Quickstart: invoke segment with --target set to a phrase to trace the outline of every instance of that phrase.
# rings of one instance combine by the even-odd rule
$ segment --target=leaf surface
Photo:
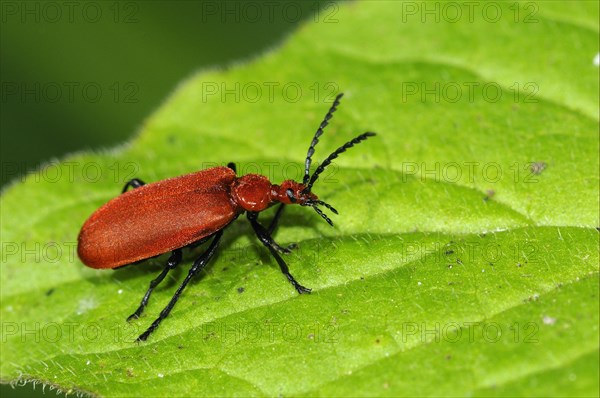
[[[502,16],[495,22],[480,8],[454,22],[440,10],[440,22],[428,20],[416,2],[361,1],[333,6],[297,31],[281,48],[225,71],[202,71],[188,80],[144,123],[135,141],[107,152],[76,154],[46,167],[2,192],[2,361],[0,368],[2,381],[40,381],[62,389],[106,396],[310,395],[315,396],[481,395],[598,396],[598,203],[598,68],[592,61],[598,50],[598,2],[495,3]],[[285,258],[296,278],[314,293],[300,296],[289,285],[242,217],[226,230],[219,255],[186,291],[169,317],[144,345],[132,343],[166,304],[202,246],[186,254],[186,260],[155,292],[143,317],[130,324],[124,322],[166,260],[166,255],[115,272],[86,269],[76,257],[76,237],[83,222],[95,209],[118,194],[124,182],[134,177],[150,182],[234,161],[240,174],[259,172],[276,181],[301,178],[306,146],[338,90],[347,94],[317,147],[316,162],[360,132],[375,131],[379,134],[340,156],[315,185],[314,192],[340,210],[333,229],[307,208],[288,206],[275,239],[281,244],[297,242],[300,248]],[[266,222],[274,215],[272,209],[260,217]]]

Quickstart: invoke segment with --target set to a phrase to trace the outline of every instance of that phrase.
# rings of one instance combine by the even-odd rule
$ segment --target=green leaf
[[[65,390],[108,396],[310,395],[315,396],[481,395],[598,396],[598,313],[599,209],[598,66],[592,62],[598,51],[598,2],[440,3],[362,1],[328,7],[275,51],[225,71],[204,71],[185,81],[145,124],[132,144],[101,153],[80,153],[51,164],[2,193],[2,344],[1,378],[3,382],[36,381]],[[195,283],[190,284],[170,316],[145,344],[133,343],[166,304],[202,247],[186,255],[186,261],[156,290],[143,317],[129,324],[124,319],[135,309],[149,282],[165,264],[166,255],[115,272],[87,269],[75,256],[79,227],[95,209],[118,194],[124,182],[134,176],[150,182],[233,161],[241,174],[260,171],[276,183],[285,178],[300,179],[307,145],[338,90],[347,94],[317,147],[316,161],[362,131],[376,131],[378,135],[343,154],[315,186],[315,193],[339,210],[333,229],[308,209],[289,205],[275,238],[282,244],[298,242],[300,248],[286,258],[294,276],[314,293],[298,296],[242,218],[226,230],[219,255]],[[463,13],[459,19],[450,11],[458,5]],[[271,210],[261,216],[264,222],[273,216]]]

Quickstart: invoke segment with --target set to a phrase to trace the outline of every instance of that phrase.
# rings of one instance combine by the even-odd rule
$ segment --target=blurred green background
[[[181,81],[200,69],[212,67],[225,68],[230,64],[256,57],[281,43],[302,21],[310,19],[315,11],[336,7],[333,1],[312,0],[308,1],[184,1],[114,2],[110,1],[70,2],[1,1],[0,60],[1,93],[0,124],[1,187],[48,160],[59,158],[73,151],[107,148],[123,142],[133,136],[142,124]],[[57,396],[47,389],[44,395],[40,385],[34,390],[30,385],[13,389],[4,383],[0,388],[0,397]]]
[[[178,83],[199,69],[210,67],[222,67],[257,56],[280,43],[301,22],[312,17],[314,10],[336,6],[332,1],[231,1],[71,2],[1,1],[1,32],[0,39],[1,79],[0,152],[2,164],[1,185],[43,162],[75,151],[110,147],[126,140],[138,130],[143,122],[175,88]]]

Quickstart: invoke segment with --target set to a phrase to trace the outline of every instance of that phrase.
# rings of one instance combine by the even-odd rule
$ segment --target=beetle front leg
[[[281,203],[277,209],[276,213],[268,228],[267,227],[268,234],[272,237],[277,226],[280,218],[283,212],[285,205],[284,203]],[[290,251],[298,247],[296,243],[291,243],[285,248],[280,247],[282,246],[277,245],[277,250],[281,253],[288,254],[292,252]]]
[[[173,251],[167,262],[167,264],[163,270],[158,276],[158,277],[151,281],[150,285],[139,306],[136,311],[127,318],[128,322],[139,317],[142,313],[148,302],[151,294],[154,289],[161,283],[166,276],[169,271],[173,269],[181,262],[182,258],[182,249],[178,249]]]
[[[311,289],[305,287],[298,283],[294,277],[291,274],[287,265],[278,253],[282,249],[273,239],[266,228],[261,225],[258,221],[258,213],[254,212],[248,212],[247,216],[258,238],[269,250],[278,263],[282,272],[294,287],[300,294],[306,293],[310,293]]]
[[[128,189],[130,187],[135,188],[133,189],[138,188],[146,184],[142,180],[135,178],[126,183],[122,191],[122,193],[125,193]]]

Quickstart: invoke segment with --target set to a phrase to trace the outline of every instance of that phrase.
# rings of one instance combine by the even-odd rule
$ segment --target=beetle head
[[[318,199],[318,197],[307,189],[306,185],[292,180],[286,180],[280,185],[272,185],[272,194],[273,200],[286,204],[298,204],[302,206],[307,206],[311,207],[331,225],[333,225],[332,221],[319,209],[319,205],[324,206],[337,214],[339,213],[332,206]]]

